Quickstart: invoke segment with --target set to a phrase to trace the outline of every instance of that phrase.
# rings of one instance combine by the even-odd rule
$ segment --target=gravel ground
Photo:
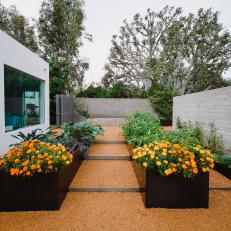
[[[145,209],[140,193],[111,192],[109,193],[69,193],[60,211],[48,212],[22,212],[0,213],[0,230],[3,231],[88,231],[126,231],[133,230],[166,231],[176,231],[180,230],[189,231],[205,230],[212,231],[231,231],[231,191],[210,191],[210,209]]]
[[[103,126],[104,131],[105,131],[103,136],[98,136],[96,137],[96,141],[123,141],[125,140],[123,136],[123,132],[121,127],[115,126]]]
[[[72,188],[77,187],[114,187],[118,186],[131,187],[139,187],[130,161],[122,160],[88,160],[83,162],[81,166],[70,187]]]

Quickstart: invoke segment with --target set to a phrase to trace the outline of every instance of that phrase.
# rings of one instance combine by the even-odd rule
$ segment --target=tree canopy
[[[224,72],[227,71],[231,64],[231,37],[229,32],[224,29],[222,25],[218,20],[219,12],[214,12],[210,9],[206,10],[202,9],[198,10],[197,14],[182,15],[182,9],[167,6],[159,12],[155,12],[148,9],[146,15],[142,17],[140,14],[136,14],[130,23],[125,20],[120,30],[119,35],[114,35],[112,39],[112,47],[110,51],[109,61],[105,66],[105,75],[102,80],[105,85],[109,85],[114,82],[121,81],[134,84],[141,86],[148,81],[152,84],[157,83],[168,85],[182,94],[188,93],[225,86],[229,83],[223,79]]]
[[[35,23],[33,23],[27,18],[20,14],[16,7],[12,6],[9,8],[4,7],[1,3],[1,0],[0,2],[0,29],[4,31],[8,34],[15,39],[34,52],[38,52],[38,48],[37,39],[35,32],[36,31],[36,27]]]

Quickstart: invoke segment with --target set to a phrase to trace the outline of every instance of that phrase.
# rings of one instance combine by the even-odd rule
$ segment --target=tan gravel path
[[[105,132],[103,136],[97,136],[96,139],[97,142],[102,141],[125,141],[124,137],[123,136],[123,132],[121,127],[115,126],[105,126],[103,127],[105,131]]]
[[[231,187],[231,180],[228,179],[218,172],[214,170],[210,171],[210,184],[209,182],[210,187],[224,186],[228,186]]]
[[[210,209],[145,209],[140,193],[112,192],[108,193],[69,193],[60,211],[46,212],[24,212],[0,213],[0,230],[3,231],[131,231],[177,231],[181,230],[188,231],[197,231],[201,230],[210,231],[231,231],[231,191],[210,191]]]
[[[122,160],[86,160],[81,166],[75,178],[74,178],[70,187],[72,188],[85,187],[116,187],[114,186],[123,187],[139,187],[130,161]]]

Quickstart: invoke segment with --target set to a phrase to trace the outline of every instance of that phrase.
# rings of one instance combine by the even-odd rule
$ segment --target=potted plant
[[[133,150],[133,159],[139,164],[143,166],[146,170],[146,207],[149,208],[153,207],[168,208],[208,208],[209,176],[209,170],[214,167],[214,162],[211,151],[203,148],[202,146],[198,145],[190,149],[183,147],[178,144],[173,144],[167,141],[161,142],[154,142],[148,145],[146,143],[143,147],[139,147]]]
[[[61,144],[51,144],[37,139],[20,142],[20,145],[14,145],[5,156],[0,156],[0,183],[1,187],[0,194],[0,210],[3,211],[32,210],[54,210],[59,209],[68,191],[69,183],[69,167],[71,166],[73,157],[71,153],[67,151],[65,147]]]

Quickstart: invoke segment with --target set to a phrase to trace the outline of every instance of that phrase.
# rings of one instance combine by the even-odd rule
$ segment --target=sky
[[[182,7],[184,14],[188,14],[189,12],[196,13],[199,8],[212,8],[215,10],[220,12],[220,21],[231,33],[231,13],[230,15],[231,4],[231,0],[155,0],[85,0],[85,7],[84,7],[86,18],[84,24],[87,32],[93,35],[93,42],[86,41],[80,51],[81,56],[85,57],[89,60],[90,66],[89,70],[86,73],[85,80],[85,84],[100,81],[104,73],[104,66],[108,59],[111,45],[111,39],[113,34],[118,34],[119,30],[122,25],[124,19],[130,21],[135,14],[139,12],[143,16],[148,8],[157,11],[161,10],[164,6],[169,5],[171,6]],[[37,19],[39,14],[39,10],[42,0],[2,0],[2,2],[5,6],[9,6],[12,4],[16,5],[19,10],[23,15]],[[231,74],[230,71],[225,76],[230,78]]]

